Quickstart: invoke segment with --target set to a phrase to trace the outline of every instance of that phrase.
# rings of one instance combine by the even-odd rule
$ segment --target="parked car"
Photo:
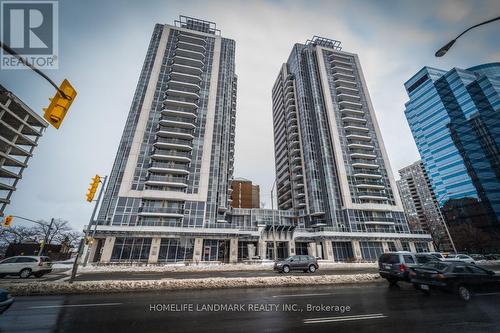
[[[420,265],[425,264],[429,262],[436,261],[441,261],[443,260],[439,258],[433,254],[429,253],[416,253],[415,256],[417,263],[418,264]]]
[[[28,278],[32,275],[38,278],[43,276],[43,275],[51,272],[52,268],[52,264],[50,258],[45,256],[17,256],[13,257],[10,257],[0,262],[0,279],[8,275],[16,275],[22,278]]]
[[[466,301],[470,300],[473,292],[500,290],[500,277],[493,272],[469,263],[458,261],[443,261],[441,262],[432,262],[424,266],[413,268],[410,274],[411,280],[416,289],[420,290],[429,295],[431,289],[436,289],[456,293],[462,299]]]
[[[486,260],[500,260],[500,254],[486,254],[485,257]]]
[[[276,262],[273,269],[281,273],[288,273],[293,270],[301,270],[304,272],[309,272],[313,273],[319,268],[317,260],[314,256],[304,255],[293,255],[281,261]]]
[[[427,253],[435,257],[440,260],[444,260],[445,259],[445,255],[444,257],[443,253],[437,252],[429,252]]]
[[[378,261],[379,267],[379,273],[381,277],[386,279],[391,285],[395,285],[399,281],[410,281],[409,276],[410,267],[416,266],[418,264],[416,256],[412,253],[407,251],[399,251],[395,252],[389,252],[385,253],[380,256]]]
[[[469,256],[476,261],[482,260],[486,260],[485,256],[481,254],[470,254]]]
[[[0,289],[0,314],[1,314],[7,310],[13,303],[14,302],[14,298],[9,294],[7,290],[3,289]]]
[[[455,254],[457,255],[449,256],[445,259],[448,261],[460,261],[472,264],[475,264],[475,260],[471,257],[469,255],[461,254]]]

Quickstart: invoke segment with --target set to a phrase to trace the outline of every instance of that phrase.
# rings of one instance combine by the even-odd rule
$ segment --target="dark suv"
[[[281,261],[276,262],[273,269],[281,273],[288,273],[293,270],[301,270],[304,272],[309,272],[314,273],[319,267],[316,258],[312,256],[306,255],[293,255]]]
[[[399,251],[395,252],[391,252],[385,253],[380,256],[378,261],[379,269],[379,273],[381,277],[386,279],[391,285],[395,285],[399,281],[410,281],[409,273],[410,271],[410,267],[417,265],[417,259],[413,253],[405,251]]]

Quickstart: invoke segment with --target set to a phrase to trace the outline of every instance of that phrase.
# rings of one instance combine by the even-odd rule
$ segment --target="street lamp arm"
[[[467,32],[473,29],[474,28],[479,27],[479,26],[487,24],[497,20],[500,20],[500,16],[495,18],[494,18],[483,22],[470,27],[469,28],[465,30],[456,37],[455,40],[462,36],[463,35]]]
[[[444,56],[447,52],[454,44],[458,38],[459,38],[467,32],[475,28],[492,22],[498,20],[500,20],[500,16],[495,18],[494,18],[480,23],[470,27],[462,32],[457,37],[446,44],[437,51],[436,51],[435,55],[436,57],[440,57]]]

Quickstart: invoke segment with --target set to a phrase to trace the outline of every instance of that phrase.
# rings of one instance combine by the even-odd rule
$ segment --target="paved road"
[[[292,288],[201,290],[193,291],[172,291],[87,295],[18,297],[13,307],[0,317],[0,332],[94,332],[243,332],[441,332],[497,332],[500,325],[500,293],[477,295],[468,304],[458,300],[455,296],[436,292],[428,297],[421,294],[405,283],[398,288],[390,288],[385,282],[352,286],[323,286]],[[208,311],[207,306],[228,305],[233,304],[234,311]],[[335,305],[343,308],[321,309],[321,305]]]

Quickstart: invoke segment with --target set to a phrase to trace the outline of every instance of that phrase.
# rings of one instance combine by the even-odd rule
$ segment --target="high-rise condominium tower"
[[[105,236],[93,250],[103,255],[92,255],[92,260],[110,261],[143,260],[153,262],[158,260],[173,261],[200,257],[202,244],[196,244],[192,233],[197,229],[214,230],[227,224],[226,211],[230,204],[230,184],[233,168],[236,99],[235,42],[230,39],[222,38],[214,23],[182,16],[173,26],[156,24],[150,43],[110,177],[98,218],[99,225],[97,236]],[[219,244],[206,243],[209,252]]]
[[[341,232],[386,232],[407,233],[409,229],[374,112],[357,54],[341,51],[340,42],[318,37],[304,43],[295,45],[287,62],[283,65],[273,88],[273,110],[276,172],[279,208],[298,210],[309,216],[309,227],[325,226]]]
[[[433,239],[436,249],[449,251],[453,249],[447,233],[446,226],[438,205],[436,198],[431,186],[430,181],[422,161],[418,161],[399,170],[401,179],[397,181],[397,185],[410,226],[411,230],[422,230],[431,235]]]

